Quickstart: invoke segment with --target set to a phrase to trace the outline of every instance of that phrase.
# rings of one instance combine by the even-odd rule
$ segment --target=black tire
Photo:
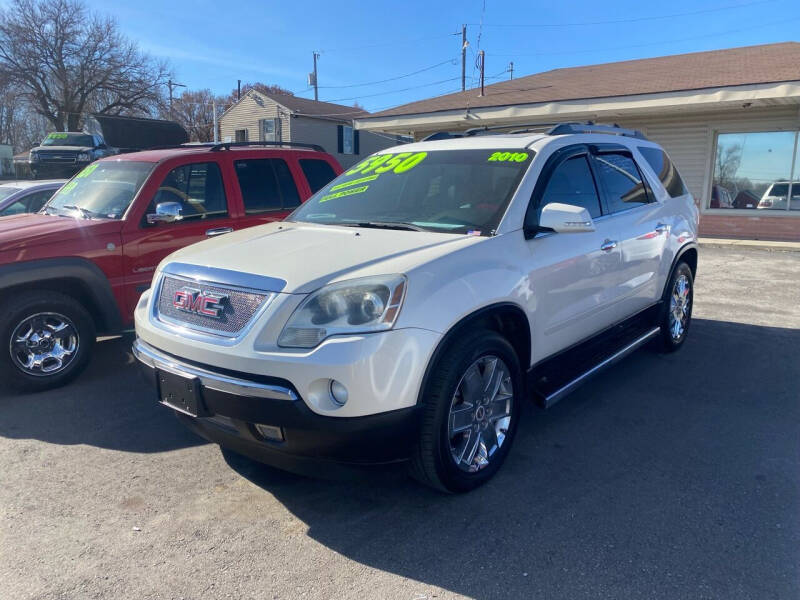
[[[660,319],[658,324],[661,328],[658,347],[663,352],[673,352],[678,350],[684,343],[688,334],[691,323],[694,285],[692,271],[688,264],[684,261],[680,261],[675,267],[664,291]],[[687,297],[688,305],[685,311],[685,321],[682,326],[680,334],[676,335],[674,327],[676,319],[671,318],[676,307],[673,303],[673,295],[676,291],[676,286],[682,277],[688,285],[688,292]]]
[[[90,359],[96,335],[94,322],[85,308],[73,298],[64,294],[47,290],[24,292],[0,305],[0,380],[15,390],[26,392],[40,391],[59,387],[67,383],[81,373]],[[70,354],[62,359],[62,367],[47,373],[41,368],[32,368],[27,370],[21,366],[19,349],[14,359],[13,343],[18,337],[20,330],[28,320],[36,317],[41,323],[42,315],[50,315],[46,319],[57,318],[68,324],[70,333],[74,332],[75,348]],[[45,369],[53,367],[54,361],[43,363]]]
[[[499,470],[509,451],[516,433],[524,390],[521,370],[518,357],[508,340],[496,332],[482,329],[468,333],[453,341],[434,364],[422,394],[422,412],[420,436],[411,458],[410,469],[411,475],[420,482],[443,492],[456,493],[469,491],[485,483]],[[507,368],[512,392],[510,403],[510,422],[504,438],[492,455],[487,465],[474,472],[467,472],[457,465],[452,453],[448,426],[451,404],[463,377],[472,365],[483,358],[489,361],[491,356],[500,358]]]

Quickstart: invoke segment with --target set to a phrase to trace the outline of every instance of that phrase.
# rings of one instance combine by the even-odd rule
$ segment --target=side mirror
[[[548,228],[560,233],[566,233],[589,232],[595,231],[595,227],[591,217],[587,209],[578,206],[560,203],[549,203],[543,207],[540,215],[539,224],[540,228]]]
[[[104,150],[108,148],[107,144],[103,143],[101,143],[96,146],[97,149],[101,149]]]
[[[181,204],[177,202],[164,202],[158,204],[156,207],[156,214],[147,214],[147,222],[150,224],[154,224],[160,222],[170,223],[181,220],[183,218],[181,214],[182,210]]]

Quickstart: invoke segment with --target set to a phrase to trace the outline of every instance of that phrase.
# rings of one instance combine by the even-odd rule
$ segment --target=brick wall
[[[701,214],[699,230],[700,236],[707,237],[719,237],[800,242],[800,216],[769,217],[713,214]]]

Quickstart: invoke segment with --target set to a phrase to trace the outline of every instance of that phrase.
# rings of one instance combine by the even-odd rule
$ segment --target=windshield
[[[314,195],[289,216],[287,220],[329,224],[360,225],[377,224],[382,226],[405,225],[412,229],[479,235],[489,235],[496,229],[515,190],[534,155],[533,151],[485,150],[442,150],[426,152],[400,152],[372,155],[334,180]]]
[[[153,163],[128,161],[103,161],[89,165],[56,192],[44,208],[44,213],[93,218],[121,219],[134,197],[153,168]]]
[[[6,186],[0,186],[0,201],[1,201],[15,193],[19,191],[19,188],[17,188]]]
[[[55,132],[49,134],[41,144],[43,146],[65,146],[88,147],[94,147],[94,141],[91,135],[70,133],[63,133]]]

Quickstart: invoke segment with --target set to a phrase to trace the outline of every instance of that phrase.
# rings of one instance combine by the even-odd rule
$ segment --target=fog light
[[[271,441],[284,441],[284,436],[281,428],[276,426],[267,425],[261,424],[255,424],[254,426],[258,433],[264,438]]]
[[[342,384],[336,380],[332,380],[330,385],[330,389],[331,397],[335,404],[339,406],[343,406],[347,402],[348,398],[348,392],[346,387]]]

